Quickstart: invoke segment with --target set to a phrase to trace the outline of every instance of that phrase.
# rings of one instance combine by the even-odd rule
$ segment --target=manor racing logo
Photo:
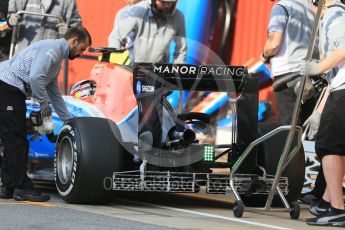
[[[238,66],[216,65],[202,65],[198,66],[194,65],[174,64],[175,65],[163,64],[153,64],[153,73],[161,75],[168,77],[172,77],[178,75],[182,77],[203,78],[213,77],[216,78],[222,78],[226,77],[227,78],[231,77],[232,78],[243,78],[247,71],[246,67],[242,66]]]

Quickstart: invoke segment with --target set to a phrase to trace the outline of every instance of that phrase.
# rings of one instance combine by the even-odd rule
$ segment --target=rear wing
[[[162,87],[169,91],[174,90],[201,91],[224,92],[239,92],[243,91],[243,86],[251,81],[246,67],[242,66],[211,65],[199,65],[201,66],[184,64],[162,64],[140,63],[136,63],[134,69],[135,88],[139,89],[136,84],[143,84],[143,85],[155,88],[160,88]],[[134,93],[137,95],[141,93],[137,89]],[[145,90],[147,87],[144,87],[144,92]]]

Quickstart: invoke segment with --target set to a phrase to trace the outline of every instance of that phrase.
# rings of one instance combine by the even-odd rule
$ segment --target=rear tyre
[[[258,165],[262,166],[266,171],[267,174],[271,175],[275,175],[277,166],[287,138],[288,132],[287,130],[276,135],[265,141],[259,146],[257,155],[258,157]],[[305,176],[305,160],[303,147],[302,145],[297,154],[282,173],[282,176],[288,178],[289,185],[288,188],[289,192],[285,197],[289,204],[297,200],[302,190],[304,182]],[[267,195],[245,195],[240,197],[246,206],[257,207],[261,207],[265,205],[267,200]],[[260,137],[267,133],[280,126],[274,123],[264,123],[259,125],[258,133]],[[277,194],[273,201],[272,206],[279,207],[283,207],[281,200]],[[292,146],[297,145],[297,137],[296,134]]]
[[[123,158],[125,154],[125,150],[120,143],[120,132],[115,123],[108,119],[89,117],[80,117],[68,120],[62,128],[57,140],[55,160],[54,168],[56,185],[59,193],[63,200],[69,203],[79,203],[90,204],[107,203],[113,198],[112,183],[112,174],[121,170],[123,166]]]

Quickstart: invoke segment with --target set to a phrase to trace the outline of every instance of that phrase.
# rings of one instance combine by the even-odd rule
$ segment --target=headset
[[[152,12],[157,16],[164,17],[173,16],[176,10],[176,5],[177,7],[178,0],[160,0],[164,2],[169,2],[173,3],[171,7],[171,8],[166,11],[160,10],[158,9],[156,4],[156,0],[151,0]]]

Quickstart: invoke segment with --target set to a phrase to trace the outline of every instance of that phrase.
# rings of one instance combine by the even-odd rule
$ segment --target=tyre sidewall
[[[73,127],[73,125],[67,124],[68,125],[64,125],[59,135],[56,148],[56,153],[54,161],[54,168],[55,180],[58,191],[59,192],[61,196],[67,197],[72,193],[73,193],[75,185],[78,183],[79,174],[80,166],[79,162],[78,162],[81,157],[81,153],[82,151],[81,146],[80,137]],[[60,181],[57,170],[57,160],[59,152],[60,145],[62,142],[63,138],[68,138],[71,140],[73,155],[73,161],[72,174],[66,184],[64,184]]]

